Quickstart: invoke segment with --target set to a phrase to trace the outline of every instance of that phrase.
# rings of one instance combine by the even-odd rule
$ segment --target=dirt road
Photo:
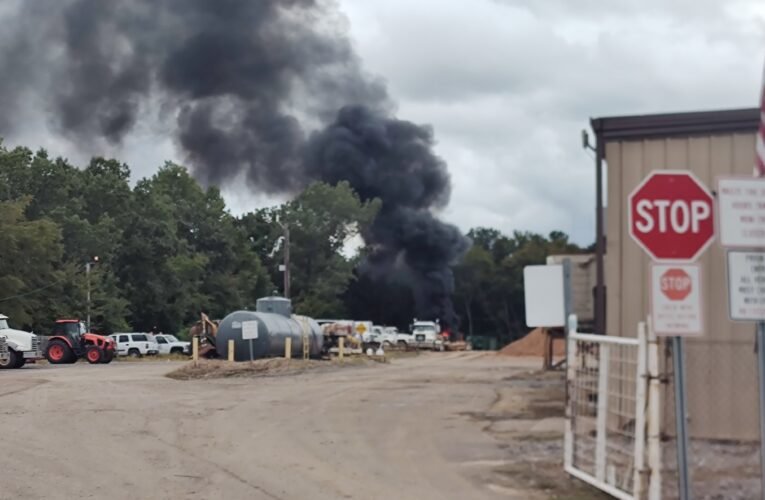
[[[486,416],[512,382],[512,376],[529,371],[529,363],[475,353],[440,353],[399,360],[377,367],[358,367],[329,372],[265,378],[176,381],[162,376],[179,365],[170,362],[116,363],[110,365],[32,366],[16,371],[0,371],[0,424],[4,433],[0,456],[0,499],[100,498],[351,499],[431,499],[530,498],[531,493],[497,470],[516,452],[498,433],[487,432],[487,426],[497,422]]]

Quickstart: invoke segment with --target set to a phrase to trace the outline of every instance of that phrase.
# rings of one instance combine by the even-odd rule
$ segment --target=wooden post
[[[660,500],[662,495],[662,465],[661,428],[662,410],[660,406],[662,399],[662,380],[660,372],[659,351],[659,344],[649,315],[647,319],[648,333],[648,350],[647,355],[649,384],[648,389],[648,407],[649,411],[648,418],[647,446],[648,452],[648,465],[650,472],[648,491],[648,499],[653,500]]]
[[[567,344],[566,351],[566,382],[565,413],[566,417],[565,421],[564,440],[564,469],[568,471],[572,470],[574,462],[573,427],[573,420],[575,416],[575,411],[574,407],[577,402],[578,395],[578,388],[574,385],[577,374],[576,358],[577,342],[571,335],[577,332],[577,321],[575,315],[570,315],[568,319],[568,333],[564,339]]]
[[[342,361],[344,357],[344,337],[340,337],[339,340],[339,346],[338,355],[340,360]]]
[[[285,350],[284,357],[287,359],[291,359],[292,339],[288,336],[285,340]]]
[[[229,338],[228,343],[228,361],[233,363],[234,359],[234,340]]]
[[[608,450],[606,445],[607,437],[608,409],[608,394],[610,359],[610,348],[609,344],[603,343],[599,347],[598,386],[597,398],[596,429],[595,464],[595,476],[598,481],[606,481],[606,474],[607,456]]]
[[[192,358],[195,364],[198,361],[199,357],[199,338],[195,335],[192,339]]]
[[[646,483],[645,455],[646,443],[646,404],[648,380],[647,350],[647,336],[645,323],[641,322],[638,326],[638,343],[636,387],[636,405],[635,430],[634,434],[635,438],[633,490],[634,499],[645,499]]]

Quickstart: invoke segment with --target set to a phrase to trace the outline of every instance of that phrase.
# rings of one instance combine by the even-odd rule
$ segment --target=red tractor
[[[102,363],[107,364],[113,360],[116,350],[116,342],[111,338],[88,332],[81,320],[57,320],[48,340],[44,355],[51,364],[67,364],[74,363],[81,358],[85,358],[89,363],[94,364]]]

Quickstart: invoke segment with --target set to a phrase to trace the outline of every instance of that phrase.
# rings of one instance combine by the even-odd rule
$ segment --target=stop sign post
[[[693,262],[711,244],[715,235],[714,212],[714,199],[706,187],[691,172],[683,171],[662,170],[653,172],[630,194],[628,204],[629,231],[634,240],[651,256],[652,260],[662,262]]]
[[[690,171],[661,170],[652,172],[630,195],[628,201],[628,223],[630,235],[651,257],[654,262],[651,271],[651,312],[653,329],[656,334],[672,336],[672,347],[674,374],[676,429],[677,434],[679,495],[682,500],[689,499],[687,412],[683,336],[700,336],[703,331],[701,304],[701,276],[699,267],[686,264],[696,260],[715,238],[714,200],[710,192]]]

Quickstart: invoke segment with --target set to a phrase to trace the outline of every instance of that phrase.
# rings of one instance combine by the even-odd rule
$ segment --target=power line
[[[4,302],[6,301],[24,297],[44,290],[52,287],[66,280],[68,278],[65,278],[49,284],[45,286],[20,294],[3,298],[0,299],[0,302]]]

